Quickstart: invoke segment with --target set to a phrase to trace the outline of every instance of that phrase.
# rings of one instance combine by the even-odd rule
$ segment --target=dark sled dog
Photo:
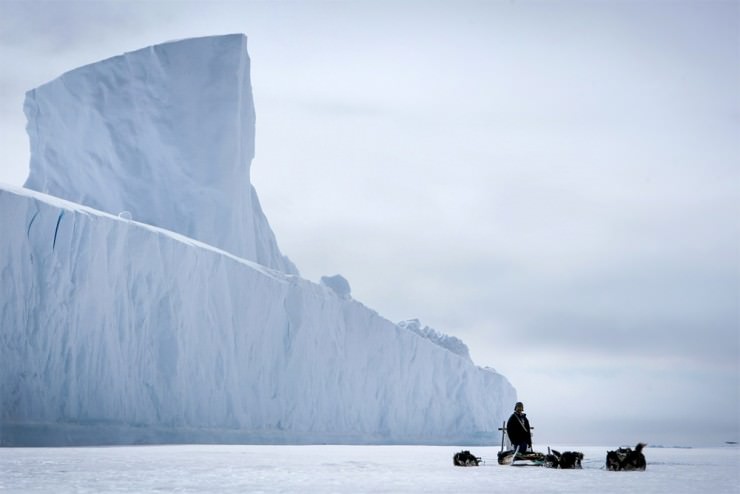
[[[544,466],[549,468],[572,469],[581,469],[582,467],[583,453],[568,451],[561,453],[556,450],[552,450],[545,456]]]
[[[608,451],[606,457],[606,469],[612,471],[633,471],[635,470],[642,471],[646,469],[646,460],[642,451],[646,444],[642,443],[638,443],[633,451],[631,448],[620,448],[615,451]]]
[[[481,461],[481,458],[475,456],[467,450],[465,450],[455,454],[453,457],[453,465],[458,466],[478,466]]]

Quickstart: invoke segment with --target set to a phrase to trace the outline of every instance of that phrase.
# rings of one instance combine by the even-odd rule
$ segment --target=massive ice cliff
[[[25,189],[0,186],[0,441],[1,445],[190,442],[232,442],[483,443],[495,441],[496,431],[517,396],[505,377],[474,365],[463,342],[420,326],[417,320],[395,325],[351,297],[348,282],[340,276],[325,277],[319,285],[300,278],[294,266],[279,250],[248,176],[254,149],[254,116],[245,36],[227,35],[165,43],[77,69],[28,93],[25,107],[31,144],[31,170]]]

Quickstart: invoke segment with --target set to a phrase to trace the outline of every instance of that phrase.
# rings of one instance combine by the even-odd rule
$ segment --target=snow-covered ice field
[[[84,447],[76,448],[0,448],[0,492],[210,492],[269,493],[278,492],[351,493],[374,492],[405,493],[456,492],[463,493],[492,492],[621,494],[630,493],[702,493],[725,494],[740,493],[740,447],[682,449],[678,448],[646,448],[647,468],[646,472],[609,472],[602,468],[606,451],[615,447],[579,447],[552,445],[554,449],[583,451],[585,457],[583,470],[556,470],[537,467],[509,467],[496,464],[496,447],[406,446],[276,446],[175,445],[169,446]],[[453,453],[466,448],[488,461],[481,467],[460,468],[452,465]]]

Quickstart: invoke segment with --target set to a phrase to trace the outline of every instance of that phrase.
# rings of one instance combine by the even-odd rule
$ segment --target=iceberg
[[[396,325],[352,297],[349,283],[342,275],[326,276],[318,284],[301,278],[295,266],[280,251],[248,177],[254,149],[254,115],[245,35],[237,34],[169,42],[76,69],[28,93],[25,108],[31,145],[31,168],[25,188],[0,187],[0,446],[162,443],[387,443],[488,444],[497,442],[497,431],[516,399],[516,391],[503,375],[474,365],[463,342],[422,326],[417,320]]]

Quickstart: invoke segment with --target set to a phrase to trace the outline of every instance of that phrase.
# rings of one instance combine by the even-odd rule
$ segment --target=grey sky
[[[529,2],[525,1],[305,2],[0,2],[0,146],[3,150],[0,182],[22,185],[27,173],[28,145],[22,108],[23,92],[81,65],[170,39],[235,32],[248,34],[257,120],[256,153],[251,176],[282,249],[309,280],[340,272],[350,281],[354,297],[393,321],[415,317],[438,330],[463,338],[477,364],[496,368],[513,382],[538,432],[534,442],[711,444],[740,439],[740,149],[740,8],[738,2]]]

